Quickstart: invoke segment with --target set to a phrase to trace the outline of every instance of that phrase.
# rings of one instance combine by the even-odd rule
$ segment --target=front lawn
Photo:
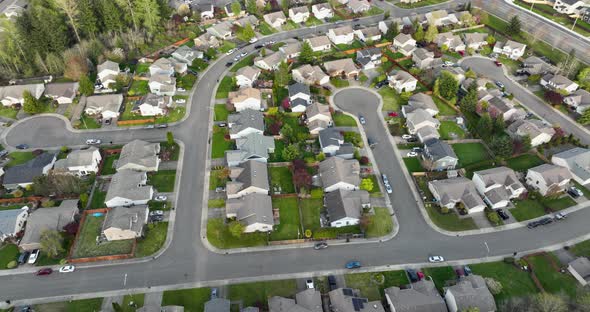
[[[449,140],[464,139],[466,135],[465,132],[456,122],[452,121],[442,121],[439,130],[440,135],[442,140]]]
[[[190,74],[186,74],[177,79],[177,87],[183,88],[186,90],[191,90],[193,86],[197,80],[197,78],[195,75],[188,73]]]
[[[214,106],[214,121],[227,121],[227,120],[229,113],[225,104],[217,104],[215,105]]]
[[[406,274],[402,269],[398,271],[389,271],[370,273],[357,273],[344,275],[347,287],[360,290],[362,297],[366,297],[372,301],[381,299],[385,288],[393,287],[394,286],[399,287],[409,283]]]
[[[307,27],[319,25],[323,24],[323,22],[315,17],[314,16],[310,16],[306,21],[305,24]]]
[[[258,27],[259,30],[261,34],[265,36],[268,35],[275,33],[278,30],[276,30],[268,24],[265,22],[261,22]]]
[[[11,107],[6,107],[2,106],[1,108],[0,106],[0,116],[11,119],[16,119],[16,117],[18,113],[19,110],[15,109]]]
[[[529,273],[518,268],[514,264],[510,264],[502,261],[497,262],[481,263],[469,265],[473,273],[484,277],[492,278],[502,284],[503,288],[502,292],[499,294],[494,296],[497,303],[498,303],[511,297],[522,297],[539,292],[529,274]]]
[[[403,160],[407,168],[410,173],[417,172],[424,172],[425,170],[422,166],[418,158],[416,157],[404,157]]]
[[[464,167],[490,158],[490,157],[482,143],[459,143],[457,144],[453,144],[452,147],[456,154],[459,159],[459,166]]]
[[[87,214],[84,224],[81,225],[80,232],[73,248],[72,258],[77,258],[103,256],[109,255],[128,254],[132,251],[133,240],[106,241],[97,245],[96,237],[100,235],[105,216],[94,216],[91,214]]]
[[[128,92],[129,97],[130,96],[141,96],[146,95],[150,91],[149,87],[148,82],[147,80],[134,80]]]
[[[333,115],[334,125],[337,127],[357,127],[357,125],[356,120],[352,117],[348,115],[341,113],[334,113]]]
[[[121,154],[113,154],[106,156],[103,161],[103,166],[101,170],[101,175],[111,175],[116,173],[115,162],[119,159],[120,155]]]
[[[148,184],[153,186],[158,192],[174,192],[174,187],[176,174],[176,170],[161,170],[156,172],[148,174]]]
[[[545,162],[536,155],[530,154],[523,154],[518,156],[506,160],[507,166],[508,167],[516,171],[526,171],[530,168],[538,166],[545,163]]]
[[[549,258],[552,258],[555,263],[559,266],[560,264],[559,260],[551,253],[547,253],[547,254],[528,257],[527,260],[529,262],[534,273],[539,280],[545,291],[556,294],[559,293],[564,292],[571,297],[575,297],[578,283],[571,275],[561,273],[552,266]]]
[[[130,294],[125,296],[124,295],[122,305],[121,303],[122,312],[135,312],[137,308],[138,309],[142,307],[143,307],[144,304],[145,294]],[[133,303],[133,306],[130,306],[130,303]]]
[[[271,232],[270,237],[271,240],[282,240],[297,239],[299,234],[303,234],[300,230],[300,221],[297,197],[290,197],[286,198],[272,198],[272,205],[274,210],[278,208],[280,217],[280,223],[275,226],[275,230]]]
[[[207,237],[210,243],[214,246],[222,249],[244,247],[249,247],[267,245],[267,234],[259,232],[255,233],[242,234],[238,237],[233,236],[222,218],[210,218],[207,222]]]
[[[510,210],[514,217],[519,221],[523,221],[539,217],[551,212],[554,212],[568,208],[576,204],[576,203],[570,196],[565,196],[561,197],[532,199],[517,201],[515,205],[517,207]]]
[[[208,202],[208,208],[221,208],[225,207],[225,203],[226,203],[224,199],[220,198],[221,199],[209,199]]]
[[[177,107],[169,109],[167,114],[163,116],[157,117],[155,123],[158,124],[163,124],[175,122],[180,120],[184,117],[186,112],[186,108],[184,107]]]
[[[174,305],[179,306],[183,306],[186,312],[200,312],[204,311],[204,306],[205,302],[209,301],[211,292],[210,288],[195,288],[193,289],[184,289],[165,291],[163,293],[161,305],[164,306]]]
[[[384,236],[390,233],[393,229],[393,223],[389,212],[387,208],[376,207],[374,208],[375,214],[369,217],[370,223],[366,231],[367,237],[379,237]]]
[[[225,151],[233,149],[234,144],[232,140],[225,140],[225,136],[229,134],[227,129],[214,126],[212,138],[211,157],[212,159],[224,157]]]
[[[252,65],[253,65],[254,61],[255,55],[248,55],[236,63],[235,64],[230,70],[231,72],[235,72],[240,69],[247,66]]]
[[[453,116],[458,115],[458,112],[446,103],[443,100],[436,96],[432,96],[432,98],[436,105],[439,110],[439,115],[444,116]]]
[[[454,209],[450,211],[446,214],[441,213],[438,207],[436,207],[432,204],[426,204],[426,209],[428,213],[430,219],[439,227],[445,230],[452,231],[465,231],[469,230],[478,229],[475,223],[471,217],[465,218],[460,218]]]
[[[95,118],[85,115],[83,112],[82,115],[80,119],[80,124],[79,128],[82,129],[97,129],[101,128],[101,125]]]
[[[287,20],[287,22],[281,26],[281,30],[283,31],[287,31],[297,29],[299,28],[299,25],[291,20]]]
[[[316,229],[320,228],[320,212],[323,207],[323,199],[315,199],[311,198],[309,199],[300,199],[299,203],[302,215],[302,223],[304,231],[308,229],[312,231],[312,234]]]
[[[333,77],[329,79],[331,80],[330,81],[333,86],[337,88],[341,88],[348,87],[350,84],[348,80],[342,79],[337,77]]]
[[[577,256],[581,256],[590,257],[590,240],[586,240],[586,241],[581,242],[571,247],[570,247],[569,251],[573,253],[573,254]]]
[[[234,90],[235,89],[235,85],[233,80],[230,76],[225,76],[221,81],[218,86],[217,92],[216,95],[216,99],[223,99],[228,97],[229,92]]]
[[[268,299],[273,296],[292,297],[298,292],[296,282],[293,278],[289,280],[283,280],[235,284],[228,286],[230,300],[241,300],[244,307],[251,306],[255,306],[260,307],[264,310],[266,310]]]
[[[35,157],[32,152],[24,151],[16,151],[11,153],[7,156],[11,159],[6,163],[5,167],[10,167],[23,164],[35,158]]]
[[[7,269],[7,265],[12,261],[16,261],[18,257],[19,253],[19,250],[17,245],[11,244],[6,244],[0,248],[0,270]]]
[[[168,222],[159,222],[157,223],[152,223],[148,224],[146,233],[145,234],[145,238],[141,238],[137,240],[137,244],[135,252],[135,257],[144,257],[149,256],[154,254],[160,250],[164,244],[166,240],[168,227]]]
[[[343,235],[354,234],[361,234],[361,228],[357,225],[353,225],[349,226],[345,226],[336,228],[337,227],[327,227],[321,228],[317,230],[313,233],[313,239],[334,239],[339,237],[343,238]]]
[[[289,167],[269,167],[270,185],[271,189],[274,194],[288,194],[295,193],[295,188],[293,182],[293,177],[291,171]]]
[[[383,101],[382,111],[399,111],[404,103],[402,103],[402,100],[399,94],[393,89],[387,86],[381,88],[378,92],[382,97]]]
[[[448,266],[443,267],[438,267],[426,268],[422,270],[426,278],[432,278],[438,290],[442,292],[442,288],[446,286],[447,281],[456,279],[456,274],[452,267]]]
[[[236,44],[230,41],[225,40],[221,46],[217,49],[222,53],[225,53],[232,49],[234,49],[236,48]]]
[[[43,312],[57,311],[64,312],[91,312],[100,311],[103,300],[103,298],[94,298],[92,299],[87,299],[71,301],[56,302],[52,303],[39,304],[34,306],[34,311]]]
[[[218,187],[225,187],[226,184],[228,180],[225,176],[220,176],[223,172],[224,171],[220,169],[218,170],[211,170],[209,182],[209,190],[214,190]]]

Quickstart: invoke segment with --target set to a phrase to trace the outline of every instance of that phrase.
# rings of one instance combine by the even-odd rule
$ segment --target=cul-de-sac
[[[473,312],[590,312],[590,0],[0,0],[0,312]]]

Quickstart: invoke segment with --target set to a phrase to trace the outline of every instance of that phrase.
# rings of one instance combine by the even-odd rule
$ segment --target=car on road
[[[183,87],[179,87],[175,90],[177,90],[177,92],[186,92],[186,89],[182,88]]]
[[[449,61],[444,61],[443,65],[441,66],[444,67],[453,67],[454,65],[454,63]]]
[[[150,125],[145,126],[145,129],[155,129],[155,125],[152,124]]]
[[[353,260],[346,263],[345,268],[350,269],[354,269],[359,268],[361,267],[361,263],[359,261]]]
[[[384,174],[380,175],[382,176],[382,179],[384,184],[389,184],[389,182],[387,176]]]
[[[503,220],[507,220],[509,219],[509,215],[503,210],[501,209],[497,209],[496,211],[499,217]]]
[[[418,153],[413,151],[407,153],[407,157],[417,157],[418,155]]]
[[[21,264],[25,264],[27,261],[30,255],[30,252],[26,251],[23,251],[19,256],[17,259],[17,263],[20,265]]]
[[[392,189],[390,185],[391,184],[385,184],[385,187],[386,191],[388,194],[392,194]]]
[[[48,275],[49,275],[54,271],[50,268],[45,268],[38,270],[35,274],[35,275],[39,276]]]
[[[402,137],[402,139],[407,140],[413,138],[414,138],[414,136],[409,134],[403,134]]]
[[[563,213],[559,213],[555,214],[555,219],[558,220],[562,220],[567,218],[567,214]]]
[[[244,57],[248,54],[245,52],[241,52],[240,55],[240,57]]]
[[[532,229],[533,229],[539,226],[540,225],[539,221],[532,221],[527,224],[527,228]]]
[[[157,201],[165,201],[167,200],[167,196],[165,195],[158,195],[153,198]]]
[[[317,250],[324,249],[328,247],[328,244],[325,242],[319,242],[315,244],[314,245],[314,249]]]
[[[388,84],[390,82],[387,80],[383,80],[375,84],[375,89],[379,89],[384,86]]]
[[[87,145],[98,145],[102,143],[103,142],[99,139],[87,139],[86,142]]]
[[[312,279],[307,279],[306,282],[306,289],[314,289],[314,284]]]
[[[184,104],[186,103],[186,99],[184,99],[180,98],[182,99],[178,99],[177,98],[176,103],[180,104]]]
[[[506,88],[505,87],[503,83],[499,81],[495,81],[495,85],[499,88],[502,89]]]
[[[73,265],[67,265],[60,267],[59,270],[60,273],[70,273],[75,271],[75,266]]]
[[[241,56],[240,55],[236,55],[233,60],[235,61],[233,62],[238,62],[240,60]]]
[[[541,225],[547,225],[553,222],[553,219],[549,217],[546,217],[538,221],[540,224]]]
[[[264,47],[263,45],[259,44],[257,45],[255,45],[254,48],[256,49],[260,49]]]
[[[226,55],[230,55],[234,53],[235,51],[235,49],[231,49],[227,51],[226,54]]]
[[[249,41],[249,43],[254,43],[258,41],[258,38],[254,37],[252,37]]]
[[[428,259],[429,262],[434,263],[444,262],[445,261],[443,257],[441,256],[435,255],[433,256],[429,256]]]
[[[227,67],[229,67],[233,65],[233,62],[228,62],[224,65]]]
[[[156,125],[156,128],[167,128],[168,126],[168,124],[160,124]]]
[[[38,249],[34,249],[31,253],[28,259],[27,263],[30,264],[35,264],[38,259],[40,252],[40,250]]]
[[[494,63],[497,67],[501,67],[502,65],[502,63],[500,61],[496,60],[495,59]]]
[[[372,138],[368,137],[367,140],[367,142],[370,148],[372,148],[377,144]]]
[[[28,149],[30,147],[26,144],[20,144],[15,147],[20,150]]]
[[[361,115],[359,115],[359,120],[362,125],[365,125],[366,121],[365,118]]]
[[[576,198],[580,197],[584,195],[582,191],[579,188],[575,187],[570,187],[567,191],[568,194],[575,198]]]

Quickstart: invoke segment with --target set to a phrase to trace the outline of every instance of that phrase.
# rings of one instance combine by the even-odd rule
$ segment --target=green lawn
[[[342,78],[333,77],[329,79],[331,80],[330,81],[333,86],[337,88],[341,88],[348,87],[350,84],[348,80],[340,79]]]
[[[381,88],[378,92],[382,97],[383,99],[383,105],[382,110],[385,111],[398,111],[402,108],[400,107],[406,103],[402,103],[402,100],[399,94],[393,89],[387,86]]]
[[[172,161],[176,161],[179,159],[180,149],[179,145],[175,141],[172,145],[167,143],[169,142],[165,141],[164,142],[160,142],[160,149],[161,147],[160,155],[166,154],[170,154],[169,155],[168,159]]]
[[[174,187],[176,174],[176,170],[161,170],[156,172],[148,174],[148,184],[152,185],[158,192],[174,192]]]
[[[80,124],[79,128],[82,129],[97,129],[101,128],[101,124],[97,122],[97,120],[96,119],[89,116],[87,116],[83,113],[80,119]]]
[[[223,178],[219,176],[222,172],[221,168],[218,170],[211,170],[211,172],[209,182],[209,190],[214,190],[218,187],[225,187],[226,184],[228,179],[221,179]]]
[[[107,156],[106,156],[103,161],[103,166],[101,171],[101,175],[111,175],[116,173],[115,162],[115,161],[119,159],[120,155],[121,154],[112,154]]]
[[[436,105],[439,110],[439,115],[444,116],[453,116],[458,115],[458,112],[455,110],[441,99],[437,96],[433,96],[432,98]]]
[[[218,105],[214,105],[214,121],[227,121],[227,120],[229,113],[225,104],[216,104]]]
[[[182,289],[178,290],[164,291],[162,299],[162,306],[174,305],[183,306],[186,312],[200,312],[204,311],[204,305],[210,298],[210,288],[197,288],[193,289]]]
[[[541,283],[546,292],[558,294],[559,293],[564,292],[571,297],[575,297],[576,293],[576,288],[578,287],[578,283],[571,275],[558,272],[560,271],[555,270],[550,261],[547,257],[551,257],[559,266],[560,264],[559,260],[551,253],[546,253],[548,254],[529,257],[527,259],[530,264],[531,264],[533,271]]]
[[[587,199],[590,199],[590,190],[586,187],[580,184],[573,179],[571,181],[574,183],[575,187],[576,187],[582,191],[584,195]]]
[[[231,150],[234,144],[233,141],[225,139],[225,135],[229,133],[228,132],[227,128],[222,128],[214,126],[212,138],[212,146],[211,157],[212,159],[224,157],[226,150]]]
[[[410,8],[416,8],[421,7],[438,4],[449,1],[450,0],[424,0],[414,3],[400,3],[402,2],[395,3],[395,5],[401,8],[407,9]]]
[[[327,227],[316,230],[313,234],[313,239],[331,239],[336,238],[340,235],[347,234],[360,234],[361,232],[359,225],[353,225],[351,226],[345,226],[337,228]]]
[[[253,65],[254,61],[255,55],[248,55],[233,65],[230,70],[231,72],[235,72],[240,69],[247,66],[252,65]]]
[[[424,172],[425,170],[422,166],[418,158],[416,157],[404,157],[403,160],[407,168],[410,173],[415,172]]]
[[[287,20],[287,22],[283,25],[281,26],[281,30],[283,31],[287,31],[297,29],[300,27],[299,25],[291,20]]]
[[[180,120],[184,117],[186,112],[186,108],[184,107],[176,107],[168,110],[168,114],[160,117],[157,117],[155,123],[158,124],[163,124],[175,122]]]
[[[139,308],[143,307],[144,304],[145,294],[129,294],[131,295],[126,295],[123,297],[123,301],[121,305],[122,311],[125,312],[134,312]],[[133,303],[133,306],[130,306],[130,303]]]
[[[315,17],[313,16],[311,16],[306,20],[305,25],[308,27],[316,25],[320,25],[324,23],[323,22]]]
[[[5,166],[6,167],[10,167],[23,164],[35,158],[35,157],[32,152],[18,151],[14,151],[16,152],[12,152],[7,156],[11,159],[10,160]]]
[[[274,33],[278,30],[276,30],[268,24],[265,22],[261,22],[258,27],[259,30],[262,35],[269,35]]]
[[[17,113],[18,115],[18,110],[11,107],[6,107],[2,106],[1,108],[0,106],[0,116],[7,118],[14,119],[16,119]]]
[[[72,258],[92,257],[99,256],[123,254],[127,254],[131,252],[133,243],[133,240],[124,240],[107,242],[103,242],[98,246],[96,242],[96,237],[100,235],[103,222],[104,222],[105,216],[96,217],[91,215],[87,215],[85,223],[81,225],[80,233],[74,247],[74,251],[72,254]]]
[[[334,125],[337,127],[357,127],[357,125],[356,121],[353,117],[346,115],[342,113],[334,113],[333,115]]]
[[[543,204],[544,204],[553,211],[557,211],[565,209],[570,207],[576,205],[576,203],[571,197],[566,195],[560,198],[549,198],[543,199]]]
[[[470,165],[490,158],[483,144],[479,143],[460,143],[456,144],[453,144],[452,147],[459,159],[459,165],[462,167]]]
[[[299,203],[302,214],[302,223],[304,230],[311,229],[313,234],[316,229],[320,228],[320,212],[323,207],[323,199],[315,199],[309,198],[311,199],[300,199]]]
[[[445,230],[452,231],[463,231],[476,229],[477,227],[472,218],[459,218],[458,214],[453,210],[446,214],[442,214],[438,208],[433,205],[426,205],[426,209],[431,220],[439,227]]]
[[[227,226],[223,223],[223,219],[219,218],[210,218],[207,223],[207,237],[210,243],[215,247],[224,249],[228,248],[249,247],[265,245],[267,244],[267,233],[255,233],[243,234],[239,237],[234,237],[230,232]]]
[[[466,136],[465,132],[456,122],[452,121],[442,121],[439,130],[440,135],[442,140],[447,140],[462,139]]]
[[[292,297],[297,293],[297,286],[295,280],[279,280],[275,281],[258,282],[239,284],[234,284],[229,286],[229,300],[243,300],[243,307],[252,306],[260,306],[264,309],[267,305],[268,299],[273,296]]]
[[[523,154],[506,160],[508,167],[516,171],[525,171],[530,168],[538,166],[545,162],[536,155],[530,154]]]
[[[163,246],[166,240],[168,226],[168,222],[160,222],[158,223],[152,223],[147,226],[147,230],[145,234],[145,238],[138,239],[136,248],[135,253],[135,257],[143,257],[152,255],[159,251]]]
[[[228,76],[225,76],[221,81],[218,86],[217,92],[216,95],[216,99],[223,99],[228,97],[229,92],[234,90],[235,88],[235,84],[232,78]]]
[[[442,288],[446,286],[447,281],[450,281],[456,279],[456,274],[452,267],[448,266],[443,267],[438,267],[426,268],[422,270],[426,278],[432,278],[438,290],[442,292]]]
[[[197,80],[197,77],[194,75],[189,73],[184,75],[179,78],[178,79],[177,87],[183,88],[186,90],[191,90],[193,86]]]
[[[7,269],[7,264],[12,261],[16,261],[19,254],[19,250],[17,245],[11,244],[6,244],[0,248],[0,270]]]
[[[272,192],[276,194],[288,194],[295,193],[295,188],[293,182],[293,177],[291,171],[289,167],[269,167],[270,184]]]
[[[236,44],[230,41],[226,41],[228,40],[222,42],[224,43],[217,49],[222,53],[225,53],[232,49],[234,49],[236,48]]]
[[[40,253],[40,255],[35,265],[38,266],[44,266],[55,265],[59,264],[61,260],[67,257],[72,245],[75,238],[75,235],[70,235],[62,231],[61,235],[63,239],[62,246],[64,250],[54,257],[49,256],[48,254],[44,252]]]
[[[555,212],[572,206],[577,203],[569,196],[564,196],[560,198],[527,199],[525,200],[517,201],[515,205],[517,207],[510,210],[514,217],[519,221],[523,221],[543,216],[551,211]]]
[[[94,193],[90,203],[90,207],[88,208],[93,209],[102,208],[106,207],[105,202],[107,192],[100,191],[97,187],[94,191]]]
[[[225,207],[225,200],[223,199],[209,199],[208,202],[208,208],[221,208]]]
[[[586,241],[581,242],[573,246],[569,249],[570,251],[571,252],[577,256],[581,256],[590,257],[590,240],[586,240]]]
[[[149,87],[148,82],[147,80],[134,80],[128,92],[129,97],[130,96],[141,96],[146,95],[150,91]]]
[[[347,287],[360,290],[362,297],[366,297],[372,301],[382,299],[385,288],[396,286],[398,287],[409,283],[405,273],[402,269],[398,271],[389,271],[370,273],[357,273],[344,275]],[[383,279],[383,285],[377,282]]]
[[[57,302],[53,303],[39,304],[34,306],[34,311],[39,312],[53,312],[57,311],[64,312],[95,312],[100,310],[102,304],[103,298],[94,298],[92,299],[87,299],[71,301]]]
[[[391,217],[387,208],[375,207],[375,214],[369,217],[371,221],[366,232],[367,237],[379,237],[384,236],[390,233],[393,229],[393,223]]]
[[[272,203],[273,209],[278,208],[280,216],[280,224],[276,225],[275,230],[270,235],[270,240],[281,240],[298,239],[298,234],[302,234],[300,228],[300,221],[298,205],[298,199],[295,197],[291,197],[287,198],[273,198]]]
[[[139,63],[141,64],[137,64],[135,71],[136,74],[148,73],[149,72],[149,68],[150,64],[146,63]]]
[[[522,297],[539,292],[529,274],[529,273],[518,268],[514,265],[500,261],[498,262],[494,262],[473,264],[469,265],[473,273],[486,277],[492,278],[501,283],[503,287],[503,291],[494,297],[498,303],[511,297]]]

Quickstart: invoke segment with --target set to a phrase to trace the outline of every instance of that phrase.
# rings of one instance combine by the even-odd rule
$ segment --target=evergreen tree
[[[304,43],[302,45],[300,54],[298,60],[303,63],[308,63],[312,62],[313,58],[313,50],[310,44],[306,41],[304,41]]]
[[[590,123],[590,108],[584,110],[581,116],[577,119],[578,123],[582,124],[583,125],[589,125]]]
[[[231,12],[236,16],[240,15],[242,8],[241,9],[241,4],[237,1],[236,1],[231,4]]]
[[[99,5],[98,10],[101,17],[102,25],[103,30],[107,32],[119,31],[122,29],[123,25],[121,9],[112,1],[98,1]]]
[[[64,13],[69,21],[69,23],[73,30],[77,40],[77,43],[81,41],[80,35],[78,30],[79,22],[79,12],[77,0],[53,0],[55,5]]]
[[[94,37],[99,31],[99,25],[97,16],[98,14],[95,1],[93,0],[78,0],[79,20],[79,27],[81,32],[86,38],[90,37]]]
[[[425,36],[423,27],[420,25],[419,25],[415,28],[417,28],[413,36],[416,41],[423,41]]]
[[[93,84],[87,75],[85,75],[80,78],[79,85],[79,90],[80,94],[87,96],[89,96],[93,94],[94,90],[94,86]]]
[[[502,114],[499,114],[494,120],[493,127],[493,131],[495,135],[500,135],[505,132],[504,131],[506,127],[506,125]]]
[[[509,24],[506,29],[507,34],[511,35],[512,36],[518,36],[521,32],[521,22],[518,16],[515,15],[510,19]]]
[[[393,41],[395,37],[399,34],[399,25],[398,23],[394,21],[395,22],[390,23],[386,33],[385,32],[384,38],[389,41]]]
[[[275,70],[274,79],[274,83],[279,87],[284,87],[288,84],[290,80],[289,73],[289,67],[288,65],[284,60],[279,66],[277,70]]]
[[[159,25],[161,18],[160,8],[156,0],[135,0],[135,12],[137,19],[141,21],[143,26],[147,28],[148,31],[152,33],[156,30]]]
[[[40,100],[36,99],[28,90],[23,92],[23,109],[26,113],[31,114],[35,114],[43,112],[44,109],[43,104]]]
[[[477,123],[477,131],[481,137],[482,139],[486,139],[490,137],[493,131],[493,123],[491,118],[489,114],[488,113],[484,113]]]
[[[512,142],[509,136],[503,135],[505,136],[495,136],[492,140],[490,144],[491,149],[492,149],[497,156],[504,158],[510,157],[512,155],[513,147]]]
[[[256,0],[246,0],[246,11],[250,14],[255,15],[259,15],[258,6],[257,8]]]
[[[475,81],[469,85],[467,93],[461,98],[460,102],[460,106],[463,111],[472,113],[476,111],[476,110],[478,99],[477,85]]]
[[[456,97],[458,90],[459,85],[458,82],[452,74],[446,71],[442,71],[441,76],[437,79],[438,85],[437,83],[438,94],[447,100],[451,100]]]
[[[249,23],[247,23],[242,30],[242,36],[243,36],[245,40],[249,40],[255,37],[255,32],[251,24]]]

